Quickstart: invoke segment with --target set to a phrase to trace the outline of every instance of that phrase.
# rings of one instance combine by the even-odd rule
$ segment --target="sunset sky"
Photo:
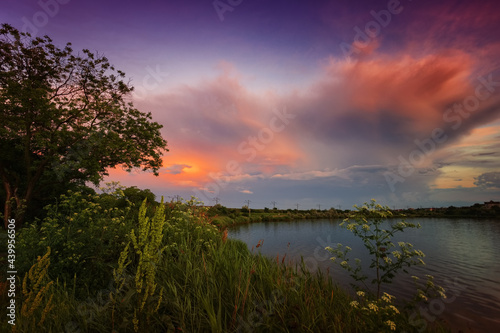
[[[119,69],[123,70],[136,90],[131,98],[138,109],[153,113],[153,119],[163,125],[162,133],[169,145],[159,177],[143,172],[126,173],[120,169],[111,170],[105,181],[119,181],[124,185],[150,189],[159,196],[196,196],[211,206],[216,198],[227,207],[241,207],[248,199],[252,208],[272,207],[271,200],[281,209],[294,208],[299,204],[299,209],[341,207],[345,209],[373,198],[391,207],[419,207],[462,206],[490,200],[500,201],[500,4],[497,0],[471,1],[345,1],[219,0],[189,1],[1,0],[0,21],[37,36],[48,35],[61,46],[70,41],[76,51],[86,48],[104,55]]]

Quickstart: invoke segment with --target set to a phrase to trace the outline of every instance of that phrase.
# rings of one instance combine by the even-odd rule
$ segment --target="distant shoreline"
[[[338,219],[344,219],[349,217],[354,211],[333,209],[325,210],[293,210],[263,209],[250,209],[250,213],[246,208],[227,208],[220,205],[209,207],[209,214],[212,218],[214,224],[223,229],[230,226],[261,222],[287,222],[297,220]],[[392,211],[393,215],[390,219],[431,218],[451,218],[455,219],[466,218],[481,219],[492,218],[496,218],[500,219],[500,208],[483,208],[476,205],[471,207],[426,208],[399,210]]]

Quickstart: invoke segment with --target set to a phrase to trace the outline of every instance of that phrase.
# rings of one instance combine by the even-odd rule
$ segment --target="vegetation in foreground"
[[[125,74],[112,66],[105,57],[87,50],[75,55],[70,44],[59,49],[48,36],[34,38],[4,23],[0,29],[0,113],[3,121],[0,131],[0,145],[4,154],[0,166],[0,200],[3,204],[4,228],[12,217],[18,230],[16,241],[16,289],[15,327],[2,319],[1,331],[30,332],[187,332],[286,331],[321,332],[417,331],[409,322],[407,314],[390,304],[392,300],[386,294],[379,298],[388,304],[378,304],[365,299],[369,312],[358,311],[350,297],[320,273],[312,274],[302,265],[289,267],[279,258],[275,261],[250,253],[244,243],[228,240],[223,227],[235,223],[313,218],[343,218],[347,212],[333,209],[322,211],[244,211],[215,212],[225,207],[203,208],[194,201],[160,204],[155,202],[153,193],[132,188],[112,190],[98,196],[83,185],[89,182],[99,183],[109,168],[119,165],[157,172],[161,166],[161,156],[167,145],[160,133],[161,125],[152,121],[151,114],[139,111],[127,100],[133,88],[125,82]],[[7,283],[1,282],[0,297],[3,304],[13,298],[7,296]],[[2,240],[1,254],[6,252],[6,233],[0,233]],[[1,307],[0,316],[7,318],[7,307]],[[23,221],[33,221],[22,229]]]
[[[409,325],[408,314],[390,304],[382,311],[361,312],[352,306],[353,299],[326,276],[308,272],[304,265],[288,266],[281,257],[274,260],[251,253],[244,243],[227,239],[227,233],[213,225],[206,209],[193,200],[166,204],[142,200],[141,196],[126,196],[123,190],[119,188],[114,191],[98,195],[70,192],[60,198],[58,204],[47,206],[47,217],[20,230],[17,237],[18,269],[16,316],[16,325],[12,326],[2,320],[1,331],[26,332],[297,332],[341,332],[400,331],[417,332],[417,328]],[[2,304],[6,300],[5,283],[2,292]],[[6,318],[6,308],[2,307],[1,316]],[[432,331],[442,331],[439,327]]]

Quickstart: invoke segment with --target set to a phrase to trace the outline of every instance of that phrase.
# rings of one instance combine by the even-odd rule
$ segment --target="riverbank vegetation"
[[[291,210],[293,209],[284,210],[264,208],[265,209],[249,209],[245,206],[240,209],[236,208],[228,208],[218,204],[207,208],[209,208],[207,212],[212,218],[214,224],[220,227],[226,227],[234,225],[257,222],[276,222],[309,219],[336,219],[348,217],[348,211],[344,211],[335,209],[323,210]]]
[[[0,272],[0,294],[1,310],[0,332],[10,332],[319,332],[422,331],[412,325],[407,313],[389,304],[366,303],[367,312],[357,307],[349,294],[320,272],[313,274],[303,265],[289,266],[283,258],[271,259],[252,253],[244,243],[228,239],[224,227],[237,223],[319,218],[344,218],[348,212],[339,210],[315,211],[228,209],[221,206],[208,208],[195,201],[157,202],[153,193],[133,187],[125,189],[115,184],[98,194],[85,185],[91,183],[98,185],[111,168],[151,170],[156,176],[162,165],[162,154],[167,151],[167,142],[161,135],[162,125],[153,121],[151,114],[137,110],[129,100],[133,87],[128,84],[123,72],[114,68],[105,57],[87,49],[75,54],[69,43],[62,49],[56,46],[48,36],[32,37],[4,23],[0,29],[0,102],[2,160],[0,164],[0,200],[3,204],[3,226],[17,232],[1,232],[0,262],[12,271],[7,282],[6,269]],[[439,326],[427,329],[440,331]]]
[[[363,312],[352,306],[357,299],[336,285],[326,274],[309,272],[304,264],[288,265],[284,258],[271,259],[252,253],[243,242],[227,239],[227,232],[215,225],[207,209],[194,200],[164,203],[153,202],[149,191],[129,190],[119,188],[99,195],[71,192],[61,196],[57,203],[46,207],[46,216],[27,225],[17,232],[17,270],[16,325],[12,326],[2,320],[1,331],[28,332],[287,332],[339,332],[400,331],[417,332],[418,328],[410,325],[408,313],[388,303],[378,311]],[[6,292],[7,284],[2,284],[2,305],[7,299]],[[428,327],[428,331],[445,331],[438,327]],[[4,318],[8,315],[4,306],[0,312]]]
[[[316,209],[305,210],[291,209],[249,209],[245,206],[241,208],[228,208],[218,204],[208,208],[208,213],[213,219],[213,223],[220,227],[256,222],[272,222],[320,219],[346,219],[353,211],[331,208],[322,210]],[[500,207],[487,208],[482,204],[474,204],[473,206],[467,207],[454,207],[454,206],[439,208],[424,208],[390,209],[391,216],[387,218],[420,218],[424,217],[431,218],[500,218]]]

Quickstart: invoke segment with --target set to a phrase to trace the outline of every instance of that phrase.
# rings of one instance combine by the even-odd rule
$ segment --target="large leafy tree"
[[[106,57],[84,50],[79,54],[74,54],[70,42],[62,49],[54,45],[48,36],[33,38],[28,34],[20,32],[11,26],[4,24],[0,30],[0,178],[5,198],[4,209],[4,223],[14,216],[19,226],[34,196],[40,191],[40,184],[56,181],[63,183],[84,183],[89,181],[98,184],[109,168],[120,166],[129,171],[134,168],[153,171],[156,176],[162,164],[161,155],[167,148],[167,143],[160,134],[161,125],[152,121],[151,113],[144,113],[134,108],[129,97],[133,87],[124,81],[125,74],[111,66]]]

